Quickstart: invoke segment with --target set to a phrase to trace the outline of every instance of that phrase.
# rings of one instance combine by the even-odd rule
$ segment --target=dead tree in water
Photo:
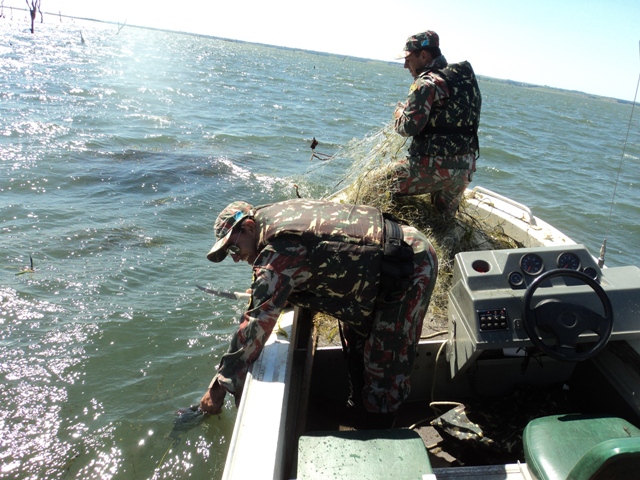
[[[27,4],[30,13],[31,21],[31,32],[33,35],[34,31],[34,24],[37,10],[38,11],[40,11],[41,17],[41,24],[43,20],[42,12],[40,10],[40,6],[41,0],[31,0],[31,4],[29,4],[29,0],[25,0]]]

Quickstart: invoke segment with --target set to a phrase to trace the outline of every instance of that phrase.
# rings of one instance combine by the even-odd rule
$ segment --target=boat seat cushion
[[[615,468],[623,471],[638,460],[634,460],[635,452],[640,453],[640,430],[625,420],[614,416],[601,416],[577,414],[568,414],[537,418],[529,423],[524,431],[523,438],[524,457],[529,470],[536,479],[543,480],[585,480],[593,478],[602,478],[603,470]],[[637,469],[629,472],[637,474]],[[608,478],[624,478],[618,476]]]
[[[586,453],[568,475],[570,479],[588,479],[597,480],[601,479],[634,480],[640,477],[640,436],[608,440],[600,443]]]
[[[432,473],[427,451],[420,436],[412,430],[404,429],[384,430],[338,431],[326,432],[310,432],[300,437],[298,447],[297,479],[302,480],[335,478],[343,480],[356,479],[361,480],[387,478],[413,479],[420,480],[426,475]]]

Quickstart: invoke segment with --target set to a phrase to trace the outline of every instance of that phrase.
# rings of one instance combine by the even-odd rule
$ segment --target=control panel
[[[512,351],[532,345],[522,323],[522,309],[523,299],[528,287],[543,273],[550,270],[561,269],[580,271],[596,281],[604,290],[612,303],[614,316],[614,327],[611,340],[619,339],[640,338],[640,267],[631,266],[600,268],[597,262],[584,245],[574,245],[485,251],[463,252],[456,255],[448,306],[449,327],[449,342],[447,352],[453,374],[463,369],[483,351],[506,349]],[[603,307],[597,294],[580,279],[569,276],[557,276],[544,281],[538,287],[532,299],[532,307],[546,300],[555,300],[585,307],[603,315]],[[593,341],[593,335],[587,333],[580,336],[580,342]]]
[[[501,309],[485,310],[480,310],[477,312],[478,316],[479,328],[481,331],[502,330],[508,330],[509,326],[508,321],[508,314],[506,308]]]

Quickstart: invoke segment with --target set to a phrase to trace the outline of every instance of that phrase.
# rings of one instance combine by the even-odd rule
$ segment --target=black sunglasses
[[[227,247],[226,249],[229,254],[236,255],[240,254],[241,248],[237,246],[237,243],[242,232],[242,230],[241,229],[238,233],[236,240],[234,244]]]

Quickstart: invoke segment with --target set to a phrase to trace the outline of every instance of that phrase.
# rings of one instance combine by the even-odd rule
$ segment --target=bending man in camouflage
[[[437,261],[434,249],[424,235],[412,227],[385,220],[379,210],[368,206],[359,206],[303,199],[296,199],[255,208],[244,202],[233,202],[221,212],[213,226],[217,240],[207,257],[210,261],[221,262],[229,252],[235,262],[245,261],[253,267],[252,296],[228,351],[221,359],[218,370],[201,402],[201,408],[210,413],[219,413],[227,391],[239,399],[249,367],[257,359],[286,302],[329,314],[345,323],[356,338],[362,339],[361,362],[364,370],[361,374],[360,391],[354,392],[353,403],[370,419],[388,421],[407,397],[410,389],[409,379],[422,326],[437,274]]]
[[[405,60],[404,66],[414,78],[406,102],[399,104],[394,113],[395,121],[394,128],[399,135],[412,138],[408,157],[391,165],[392,193],[410,195],[431,193],[431,199],[441,213],[451,216],[455,215],[464,192],[471,180],[479,154],[478,129],[481,106],[481,96],[477,81],[471,65],[467,62],[448,64],[439,47],[439,37],[434,31],[427,31],[409,37],[401,57]]]

